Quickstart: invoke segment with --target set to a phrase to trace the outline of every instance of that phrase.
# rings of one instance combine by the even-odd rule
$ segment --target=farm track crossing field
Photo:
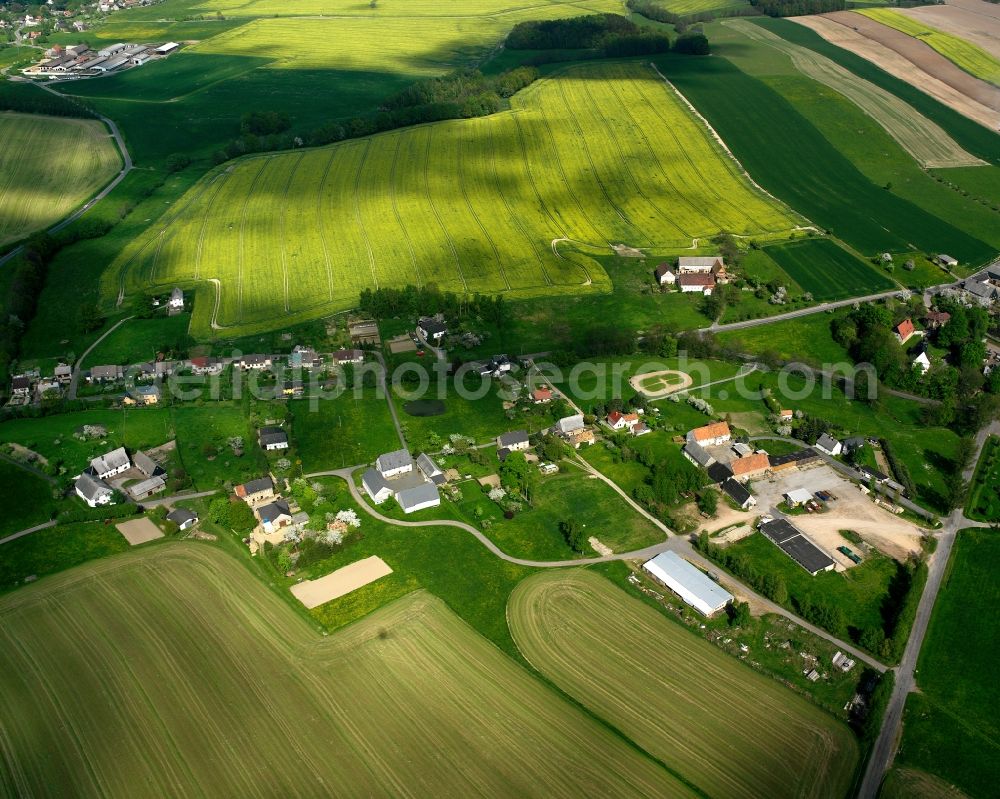
[[[932,48],[970,74],[987,82],[1000,86],[1000,60],[976,45],[959,37],[936,29],[920,21],[893,9],[862,9],[855,12],[925,42]]]
[[[859,753],[851,731],[783,687],[741,665],[596,574],[580,570],[547,572],[527,578],[513,591],[507,612],[515,642],[530,662],[569,695],[619,729],[707,795],[731,797],[843,797],[849,788]]]
[[[849,253],[829,239],[808,239],[803,241],[768,247],[766,251],[784,271],[788,273],[806,291],[811,292],[816,300],[824,301],[875,293],[894,288],[893,282],[870,266]]]
[[[799,45],[789,42],[767,29],[746,20],[731,20],[723,23],[755,41],[759,41],[788,55],[795,67],[803,74],[839,92],[876,120],[891,136],[925,168],[982,165],[986,163],[962,149],[942,128],[895,95],[865,80],[820,54]]]
[[[0,599],[0,794],[45,796],[345,796],[462,796],[474,794],[524,796],[693,796],[664,769],[546,687],[457,618],[441,601],[423,591],[411,594],[333,636],[322,638],[241,564],[216,550],[197,543],[160,544],[59,575]],[[461,768],[441,767],[461,759]]]
[[[104,125],[96,120],[47,117],[0,112],[0,247],[51,225],[77,208],[111,180],[120,169],[121,161],[118,151]]]
[[[666,75],[708,120],[743,165],[763,187],[865,255],[888,251],[902,253],[915,251],[938,252],[962,251],[962,263],[981,264],[996,253],[991,246],[914,204],[873,183],[787,99],[763,81],[741,71],[733,62],[721,57],[709,60],[672,58],[658,59]]]
[[[196,303],[192,333],[204,336],[217,328],[240,334],[311,318],[353,305],[362,288],[432,283],[457,292],[503,292],[520,297],[608,290],[611,282],[597,261],[580,251],[622,242],[646,248],[686,247],[693,238],[724,230],[757,236],[783,235],[801,219],[750,185],[740,170],[653,69],[639,64],[608,63],[570,68],[538,82],[513,98],[511,111],[484,118],[430,124],[300,153],[251,158],[211,173],[181,199],[165,221],[128,246],[105,277],[105,297],[117,297],[121,281],[128,292],[216,279],[221,289],[217,319],[210,300]],[[573,242],[556,253],[551,244],[558,237]]]

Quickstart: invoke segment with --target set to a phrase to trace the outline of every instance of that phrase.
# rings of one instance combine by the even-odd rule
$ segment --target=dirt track
[[[996,57],[1000,58],[1000,13],[995,5],[977,0],[966,0],[961,4],[918,7],[910,9],[899,9],[900,13],[940,30],[957,36],[977,45]]]
[[[793,18],[796,22],[812,29],[828,41],[868,60],[894,76],[912,85],[964,115],[993,130],[1000,128],[1000,90],[969,75],[921,41],[872,20],[860,14],[847,11],[815,16]]]

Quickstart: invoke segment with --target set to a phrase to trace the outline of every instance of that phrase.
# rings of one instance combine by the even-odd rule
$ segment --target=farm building
[[[699,467],[706,469],[716,463],[714,457],[710,454],[700,445],[692,441],[688,441],[684,446],[682,450],[683,454],[690,462]]]
[[[254,479],[244,484],[238,485],[234,489],[236,496],[251,505],[274,497],[274,486],[270,477],[266,476],[265,477]]]
[[[172,291],[168,303],[168,308],[170,311],[177,312],[182,311],[184,307],[184,296],[183,292],[179,287],[175,287]]]
[[[291,524],[292,518],[288,504],[284,500],[278,499],[273,502],[263,505],[256,509],[256,513],[260,521],[264,532],[268,534],[272,533],[278,529]]]
[[[813,576],[823,571],[828,571],[834,568],[834,561],[801,533],[798,529],[785,519],[778,519],[763,523],[758,527],[763,534],[791,558]]]
[[[137,501],[143,500],[154,494],[164,490],[166,486],[165,475],[160,473],[132,485],[127,488],[128,492],[133,499]]]
[[[738,458],[731,462],[730,467],[734,473],[734,478],[740,481],[745,481],[766,471],[770,468],[769,456],[764,453],[758,453],[750,456]]]
[[[76,480],[74,485],[75,493],[92,508],[104,505],[110,504],[113,497],[113,490],[103,480],[88,472],[83,472]]]
[[[584,419],[582,414],[575,414],[575,415],[564,417],[557,421],[553,429],[553,432],[560,435],[568,434],[583,429],[584,425]]]
[[[418,335],[425,340],[436,344],[440,342],[447,333],[447,327],[444,322],[432,317],[424,317],[419,319],[416,328]]]
[[[798,488],[785,493],[783,497],[786,503],[791,507],[797,507],[806,503],[812,499],[812,493],[806,489]]]
[[[318,368],[322,366],[322,358],[313,349],[298,345],[293,348],[288,359],[290,369],[299,369],[303,368],[307,369]]]
[[[536,404],[542,404],[550,402],[552,400],[553,394],[552,390],[546,386],[542,386],[533,390],[531,393],[532,402]]]
[[[272,360],[270,356],[259,354],[248,354],[239,358],[236,362],[239,367],[244,370],[262,370],[269,369],[272,365]]]
[[[396,499],[403,512],[407,514],[431,507],[440,506],[440,498],[437,488],[433,483],[426,482],[415,486],[401,490],[396,493]]]
[[[160,389],[157,385],[136,386],[123,400],[125,404],[129,405],[133,404],[141,406],[146,406],[158,404],[161,394]]]
[[[156,48],[154,52],[158,55],[164,56],[172,52],[178,48],[179,44],[175,42],[168,42]]]
[[[161,467],[147,455],[141,451],[137,451],[133,457],[134,466],[146,477],[152,477],[156,475],[161,475],[165,473]]]
[[[951,320],[951,314],[945,311],[932,310],[927,312],[925,319],[926,326],[932,329],[936,329],[939,328]]]
[[[91,460],[91,469],[98,478],[103,480],[115,476],[124,472],[131,468],[131,461],[124,447],[119,448]]]
[[[287,449],[289,445],[288,437],[286,432],[280,428],[276,427],[264,427],[259,430],[258,435],[258,440],[260,445],[264,450],[269,451]]]
[[[723,444],[731,439],[731,432],[728,423],[724,422],[718,422],[690,430],[687,434],[687,438],[688,442],[693,442],[703,446],[710,446]]]
[[[734,476],[731,468],[726,464],[719,462],[713,460],[705,469],[709,477],[714,484],[722,484]]]
[[[757,503],[756,499],[747,489],[744,485],[737,480],[731,477],[721,484],[721,489],[743,510],[748,510],[754,507]]]
[[[814,445],[816,449],[830,456],[836,456],[841,454],[843,448],[842,443],[838,440],[825,433],[817,439]]]
[[[678,260],[677,270],[679,274],[714,274],[725,268],[723,258],[718,256],[681,256]]]
[[[688,604],[705,616],[710,616],[724,608],[734,599],[733,595],[714,582],[698,569],[675,553],[667,551],[662,553],[644,564],[643,569],[669,588]]]
[[[746,457],[752,455],[754,452],[753,448],[749,445],[741,442],[736,442],[732,448],[733,452],[739,457]]]
[[[882,484],[889,480],[889,477],[883,473],[864,464],[857,466],[857,471],[867,480],[873,480],[878,484]]]
[[[332,357],[333,361],[336,365],[342,365],[346,364],[359,365],[364,363],[364,352],[359,349],[342,349],[333,353]]]
[[[190,359],[190,363],[193,374],[200,375],[208,375],[219,374],[223,370],[224,365],[220,359],[211,357],[195,357]]]
[[[183,531],[188,529],[197,523],[198,519],[197,515],[188,509],[178,508],[167,515],[167,520],[172,522],[178,526],[179,530]]]
[[[413,471],[414,466],[414,462],[412,457],[408,451],[404,449],[400,449],[379,456],[376,460],[376,468],[383,478],[387,479]]]
[[[682,293],[700,293],[707,296],[711,294],[714,289],[716,282],[714,277],[709,274],[682,274],[677,278],[677,283]]]
[[[430,481],[436,485],[441,485],[447,481],[443,472],[437,465],[426,453],[421,453],[416,460],[416,465],[424,476]]]
[[[943,253],[939,254],[937,260],[940,265],[946,267],[953,267],[958,266],[959,263],[957,259],[949,255]]]
[[[393,495],[393,491],[387,480],[375,469],[367,469],[362,477],[362,485],[366,492],[375,504],[381,504]]]
[[[623,413],[619,411],[613,411],[606,416],[605,423],[611,430],[617,431],[628,430],[630,433],[640,422],[639,416],[637,412]]]
[[[116,43],[105,47],[98,51],[99,56],[109,57],[117,54],[123,51],[128,46],[124,43]]]
[[[900,344],[905,344],[910,338],[916,334],[916,330],[911,319],[906,319],[899,323],[895,329],[895,336]]]
[[[667,263],[662,263],[655,268],[654,275],[658,284],[662,286],[668,285],[673,286],[676,282],[676,275]]]
[[[120,381],[123,377],[123,370],[121,366],[115,365],[99,365],[91,368],[88,378],[88,382],[102,383],[105,382],[115,382]]]

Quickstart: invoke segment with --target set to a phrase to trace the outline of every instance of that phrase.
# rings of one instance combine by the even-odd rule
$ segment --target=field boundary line
[[[375,289],[380,288],[376,272],[374,255],[368,234],[361,215],[360,204],[360,195],[361,177],[371,146],[372,139],[368,137],[365,141],[364,150],[355,174],[354,187],[354,206],[356,222],[363,238],[367,252],[370,270]]]
[[[718,133],[708,121],[675,85],[665,77],[654,62],[648,62],[652,68],[660,78],[690,110],[706,129],[712,137],[724,151],[754,188],[783,208],[787,209],[793,220],[797,217],[811,225],[815,224],[809,218],[792,208],[769,192],[756,182]]]
[[[328,279],[329,301],[332,302],[334,298],[333,275],[332,265],[329,250],[326,239],[326,229],[323,204],[324,192],[331,167],[340,148],[330,148],[330,156],[327,162],[317,191],[316,204],[317,224],[324,255],[324,261]]]
[[[442,220],[439,210],[434,202],[433,194],[429,190],[429,165],[432,141],[435,128],[428,125],[422,174],[424,195],[428,198],[429,204],[440,228],[447,241],[453,256],[464,291],[468,294],[468,283],[465,276],[454,240]]]
[[[402,232],[411,259],[411,263],[416,273],[418,286],[423,286],[425,282],[423,278],[422,271],[418,265],[415,256],[413,244],[406,226],[403,222],[398,209],[396,186],[396,171],[399,160],[399,152],[402,140],[402,135],[396,135],[393,153],[393,160],[389,177],[389,192],[393,213]]]

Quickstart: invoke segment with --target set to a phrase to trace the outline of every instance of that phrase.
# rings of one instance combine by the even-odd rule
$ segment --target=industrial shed
[[[673,552],[668,551],[660,554],[643,565],[643,569],[669,588],[683,600],[705,616],[710,616],[722,609],[734,599],[733,595],[724,589],[691,564]]]
[[[760,525],[759,530],[786,554],[813,576],[823,571],[828,571],[834,568],[835,562],[787,520],[783,519],[777,519]]]

